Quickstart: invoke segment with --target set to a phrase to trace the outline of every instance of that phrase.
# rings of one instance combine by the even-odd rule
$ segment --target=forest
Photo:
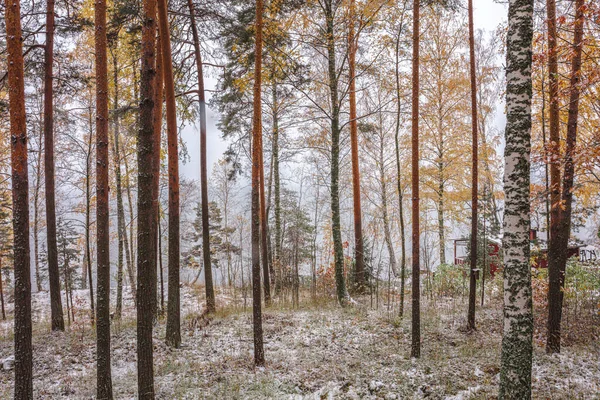
[[[600,399],[600,2],[591,0],[0,0],[0,398],[29,399],[515,399]]]

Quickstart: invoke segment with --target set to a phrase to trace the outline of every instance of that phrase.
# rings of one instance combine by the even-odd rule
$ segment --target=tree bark
[[[278,92],[278,87],[276,79],[274,77],[273,86],[273,128],[272,159],[273,169],[274,195],[275,239],[274,259],[273,264],[276,271],[275,275],[275,290],[276,296],[280,294],[282,287],[281,243],[282,236],[281,223],[281,202],[280,179],[279,141],[279,126],[278,109],[279,105]]]
[[[8,77],[10,127],[13,212],[14,292],[15,305],[14,318],[14,344],[15,366],[14,400],[27,400],[33,398],[32,368],[32,331],[31,308],[30,256],[29,233],[29,209],[26,117],[24,85],[24,67],[22,51],[22,37],[19,0],[6,0],[5,18],[6,30]]]
[[[60,280],[58,264],[58,254],[56,236],[55,182],[54,173],[54,139],[53,100],[53,61],[54,39],[54,0],[48,0],[46,12],[46,30],[44,86],[44,166],[46,210],[48,271],[51,305],[51,326],[53,331],[64,331],[64,321],[60,289]]]
[[[163,315],[165,311],[164,298],[165,300],[164,291],[164,272],[162,254],[162,226],[160,222],[160,213],[161,215],[160,207],[159,203],[159,211],[157,223],[158,233],[158,262],[160,281],[160,296],[161,312]]]
[[[473,0],[469,0],[468,4],[469,22],[470,79],[471,93],[471,114],[472,136],[472,184],[471,191],[472,211],[471,215],[470,268],[469,302],[467,324],[467,330],[472,331],[476,329],[475,322],[476,286],[477,256],[477,245],[478,199],[478,120],[476,75],[475,56],[474,29],[473,12]]]
[[[265,306],[269,306],[271,302],[270,278],[268,250],[268,223],[266,209],[265,189],[264,166],[263,146],[262,137],[262,131],[259,137],[261,150],[259,154],[260,160],[259,174],[260,176],[260,188],[259,192],[260,200],[260,220],[261,242],[261,257],[263,277],[263,286],[264,290]],[[261,124],[261,130],[262,128],[262,122]]]
[[[506,74],[507,80],[506,96],[507,122],[505,133],[505,174],[504,178],[505,198],[503,247],[504,255],[504,321],[501,362],[499,399],[531,399],[532,343],[533,326],[532,305],[531,272],[529,263],[530,253],[529,231],[530,227],[530,157],[532,82],[531,78],[533,19],[533,0],[511,0],[509,4],[508,19],[508,31],[512,33],[507,38]]]
[[[168,270],[168,301],[166,337],[166,344],[177,349],[181,343],[180,320],[180,264],[180,215],[179,192],[179,169],[178,146],[175,94],[170,34],[166,0],[159,0],[157,4],[162,56],[162,62],[164,77],[166,108],[168,150],[169,192],[169,226],[168,253],[169,257]]]
[[[255,25],[256,29],[254,71],[253,110],[252,151],[252,203],[251,207],[252,221],[252,240],[252,275],[254,350],[254,366],[263,366],[265,363],[263,341],[261,298],[260,253],[260,165],[262,150],[261,146],[262,124],[261,93],[262,75],[262,56],[263,0],[256,0],[256,18]]]
[[[162,125],[164,74],[162,63],[162,47],[160,41],[160,32],[159,29],[155,42],[156,53],[155,62],[156,67],[155,72],[154,90],[153,131],[152,172],[153,176],[152,183],[152,212],[155,217],[151,232],[153,239],[153,255],[151,268],[158,274],[160,272],[161,285],[161,313],[164,312],[164,303],[162,287],[163,274],[162,265],[157,259],[162,256],[162,249],[159,245],[160,241],[159,235],[160,213],[160,171],[161,163],[160,156],[162,129]],[[153,312],[154,318],[158,318],[158,298],[156,295]],[[155,278],[155,286],[158,285]],[[156,269],[160,266],[160,271]]]
[[[34,195],[33,206],[34,207],[33,214],[34,221],[33,222],[34,257],[34,263],[36,282],[36,287],[38,292],[42,292],[42,281],[40,271],[39,242],[39,221],[40,205],[39,199],[41,184],[41,172],[42,152],[41,145],[43,138],[44,132],[42,128],[40,132],[39,142],[40,146],[38,153],[35,175]]]
[[[195,12],[192,0],[188,0],[188,6],[190,11],[191,23],[198,78],[198,90],[200,113],[200,138],[201,172],[202,224],[203,258],[205,277],[205,284],[207,307],[208,313],[214,313],[216,309],[212,272],[210,244],[209,214],[208,205],[208,182],[206,144],[207,140],[206,123],[206,109],[202,61],[200,49],[200,43],[195,20]]]
[[[325,0],[323,4],[326,22],[326,34],[328,58],[328,73],[331,108],[331,134],[332,138],[331,151],[331,198],[332,230],[334,253],[334,261],[336,288],[337,297],[340,305],[345,306],[347,302],[348,298],[345,281],[344,268],[344,258],[341,231],[340,215],[339,184],[340,128],[339,124],[340,112],[340,106],[338,98],[338,77],[336,69],[334,25],[334,5],[331,0]]]
[[[88,278],[90,298],[90,316],[92,327],[95,323],[96,317],[94,304],[95,300],[94,293],[91,248],[91,198],[92,198],[90,181],[91,175],[91,169],[92,147],[93,137],[92,112],[90,108],[89,113],[89,126],[88,151],[86,157],[86,210],[85,221],[86,258],[88,266]]]
[[[121,161],[120,152],[120,124],[118,108],[119,108],[119,93],[118,70],[118,65],[117,56],[113,53],[112,57],[113,61],[113,84],[114,88],[113,109],[113,153],[114,159],[115,179],[117,206],[118,253],[117,266],[117,295],[115,313],[117,319],[121,319],[122,309],[123,285],[124,241],[126,237],[122,191],[122,182],[120,162]],[[131,282],[134,289],[134,282]],[[135,291],[132,292],[135,298]]]
[[[411,357],[419,358],[421,349],[420,336],[420,242],[419,209],[419,94],[419,21],[420,5],[419,1],[414,1],[413,8],[413,27],[412,40],[413,44],[412,67],[412,180],[412,321],[411,334],[412,338],[411,347]]]
[[[439,249],[440,264],[446,264],[445,249],[445,230],[446,232],[445,224],[445,185],[444,166],[443,162],[437,163],[438,171],[438,188],[437,193],[438,197],[437,201],[438,213],[438,227]],[[440,116],[439,120],[440,126],[438,139],[443,146],[444,141],[443,136],[445,131],[441,128],[442,122],[442,117]],[[440,160],[443,156],[443,150],[440,154]]]
[[[562,249],[552,240],[559,235],[560,225],[561,200],[560,185],[560,166],[559,162],[561,150],[560,143],[560,129],[558,55],[557,48],[556,5],[556,0],[546,0],[548,39],[548,68],[549,90],[549,136],[550,142],[548,146],[550,169],[550,222],[548,248],[548,277],[549,281],[548,294],[548,316],[547,327],[548,331],[546,351],[552,353],[560,351],[560,322],[562,310],[560,278],[561,251],[566,251],[566,248]]]
[[[403,18],[402,18],[396,39],[395,56],[395,78],[397,102],[395,134],[395,150],[397,174],[396,181],[398,194],[399,210],[399,220],[401,240],[401,281],[400,296],[399,315],[402,319],[404,313],[405,281],[406,273],[406,250],[405,229],[404,210],[403,203],[404,193],[401,178],[400,153],[399,141],[400,129],[401,108],[400,95],[400,40],[403,27]]]
[[[583,0],[575,0],[575,25],[573,41],[574,54],[572,60],[570,82],[570,95],[568,112],[566,146],[565,151],[563,182],[561,201],[564,208],[559,208],[559,216],[558,227],[552,237],[551,246],[549,254],[549,280],[548,303],[549,312],[548,319],[548,330],[546,348],[547,353],[556,353],[560,352],[563,291],[571,224],[573,190],[575,169],[574,156],[576,150],[580,89],[580,81],[583,33]]]
[[[360,179],[360,170],[358,152],[358,135],[357,120],[356,97],[356,77],[355,68],[356,64],[355,60],[358,42],[358,35],[355,35],[354,26],[356,9],[355,0],[350,0],[350,14],[348,32],[349,94],[350,122],[351,155],[352,163],[353,200],[354,222],[355,248],[355,283],[357,292],[362,293],[365,288],[365,276],[364,251],[362,229],[362,215],[361,202]]]
[[[156,0],[143,0],[143,10],[141,51],[140,106],[139,130],[137,144],[138,166],[138,235],[137,246],[138,250],[137,267],[137,357],[138,392],[139,399],[150,400],[155,398],[154,388],[153,359],[153,341],[152,336],[154,315],[153,315],[156,285],[156,271],[153,267],[153,226],[156,216],[153,209],[153,192],[154,170],[153,166],[155,146],[155,98],[156,20]]]
[[[110,268],[109,195],[108,172],[109,165],[108,144],[108,76],[107,63],[106,0],[98,0],[95,4],[95,51],[96,85],[96,172],[97,222],[97,324],[96,328],[97,336],[97,399],[112,399],[111,355],[110,340]]]

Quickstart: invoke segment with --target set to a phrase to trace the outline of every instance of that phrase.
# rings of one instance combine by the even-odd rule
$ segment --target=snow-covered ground
[[[175,351],[164,344],[164,320],[155,326],[155,382],[158,399],[239,399],[488,399],[497,396],[501,331],[501,310],[498,303],[478,311],[478,331],[472,334],[463,333],[465,304],[437,299],[435,303],[424,303],[422,315],[422,359],[410,360],[410,317],[400,320],[387,312],[385,305],[376,310],[360,305],[342,310],[331,300],[293,310],[275,306],[265,311],[264,320],[266,368],[254,369],[252,359],[252,337],[250,308],[245,313],[242,307],[233,307],[233,296],[218,296],[218,303],[229,305],[209,321],[202,316],[202,290],[184,287],[182,291],[183,309],[182,330],[183,346]],[[42,299],[34,299],[34,390],[36,399],[92,399],[95,394],[95,337],[82,310],[76,313],[76,322],[64,333],[50,333],[46,314],[37,308],[48,303]],[[534,399],[600,399],[600,344],[593,341],[583,345],[565,347],[561,355],[547,356],[542,348],[536,346],[534,354],[533,383]],[[116,399],[136,399],[136,354],[135,323],[130,296],[126,296],[126,316],[112,327],[113,386]],[[0,324],[0,358],[4,359],[12,354],[12,323]],[[14,371],[0,371],[0,398],[10,398]],[[78,292],[75,296],[83,299],[87,292]]]

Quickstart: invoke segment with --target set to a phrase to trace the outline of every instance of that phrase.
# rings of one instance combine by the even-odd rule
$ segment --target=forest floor
[[[406,310],[407,318],[399,320],[396,310],[389,312],[381,297],[379,309],[372,309],[370,298],[358,299],[357,305],[342,310],[331,300],[307,304],[296,310],[276,305],[264,311],[264,325],[266,368],[253,368],[251,309],[233,305],[232,296],[218,295],[218,304],[228,304],[209,320],[202,317],[202,289],[183,287],[182,292],[182,348],[175,350],[164,345],[164,319],[155,326],[155,386],[158,399],[448,399],[492,399],[497,397],[502,320],[501,304],[492,300],[489,305],[477,310],[477,331],[471,334],[464,333],[466,303],[462,301],[438,299],[425,301],[422,308],[422,354],[419,360],[410,359],[410,309]],[[36,399],[91,399],[95,397],[95,336],[83,311],[76,312],[76,321],[64,333],[50,333],[46,314],[40,307],[46,308],[48,293],[34,294],[34,395]],[[533,397],[537,399],[600,399],[600,342],[592,341],[563,348],[561,355],[547,356],[539,342],[535,344],[533,365]],[[136,399],[136,331],[131,298],[126,295],[125,317],[120,321],[112,321],[112,367],[114,399]],[[0,361],[12,355],[12,324],[10,320],[0,324]],[[0,398],[11,398],[14,371],[0,370]],[[85,307],[85,290],[75,294],[76,307]]]

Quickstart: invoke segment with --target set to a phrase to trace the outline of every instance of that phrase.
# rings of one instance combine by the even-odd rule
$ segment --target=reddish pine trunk
[[[474,32],[473,9],[473,0],[469,0],[468,4],[469,22],[469,39],[470,61],[471,110],[472,138],[472,185],[471,192],[472,204],[470,254],[470,276],[467,331],[475,330],[476,279],[477,261],[477,239],[478,201],[478,135],[477,122],[478,124],[476,73],[475,62]]]
[[[45,72],[44,95],[44,163],[47,233],[47,248],[49,284],[51,303],[51,324],[52,330],[64,331],[64,321],[60,289],[60,281],[58,265],[58,255],[56,233],[54,154],[53,109],[53,60],[54,38],[54,0],[48,0],[46,14]]]
[[[8,75],[9,104],[11,143],[12,190],[13,202],[14,299],[15,303],[14,320],[15,381],[14,390],[14,400],[25,400],[33,398],[32,369],[32,333],[31,310],[30,256],[29,235],[29,208],[26,119],[24,85],[24,68],[22,52],[22,35],[20,17],[20,5],[19,0],[7,0],[5,9]]]
[[[158,15],[161,45],[162,49],[162,65],[164,69],[164,84],[165,88],[168,150],[169,200],[169,226],[168,253],[169,257],[168,270],[168,293],[166,341],[169,346],[178,348],[181,342],[180,323],[180,281],[179,277],[180,239],[180,213],[179,198],[178,143],[174,82],[168,17],[166,0],[158,0]]]
[[[350,0],[350,15],[348,39],[349,51],[349,78],[350,82],[349,93],[350,121],[351,154],[352,162],[353,197],[354,225],[356,261],[355,270],[355,283],[357,292],[361,292],[365,289],[364,256],[364,251],[362,231],[362,220],[360,182],[360,172],[358,154],[358,135],[357,122],[355,61],[358,37],[355,37],[354,27],[355,13],[355,0]]]
[[[137,359],[138,395],[140,400],[154,399],[153,350],[152,332],[153,328],[153,302],[155,298],[156,279],[155,270],[152,266],[154,237],[152,229],[156,216],[153,207],[153,194],[155,145],[154,141],[155,133],[154,119],[155,105],[155,59],[156,37],[156,0],[144,0],[143,5],[142,37],[141,44],[140,111],[138,140],[137,144],[138,164],[138,234],[137,247],[138,251],[137,264]]]
[[[213,284],[210,247],[209,212],[208,207],[207,163],[206,148],[206,109],[202,60],[201,55],[199,37],[195,21],[195,10],[192,0],[188,0],[188,5],[190,13],[195,56],[197,66],[198,82],[198,90],[200,114],[200,144],[201,166],[201,193],[202,221],[203,259],[205,275],[205,284],[207,307],[208,313],[214,313],[216,310],[215,298]]]
[[[580,81],[583,33],[583,0],[577,0],[575,3],[576,11],[573,43],[574,53],[572,60],[570,82],[570,95],[568,113],[566,142],[562,194],[561,198],[564,209],[559,208],[559,219],[555,233],[552,237],[551,246],[549,254],[549,279],[550,283],[548,297],[549,305],[548,328],[546,352],[551,353],[556,353],[560,352],[563,293],[568,247],[571,226],[572,204],[575,166],[574,161],[574,154],[576,150],[577,131],[580,91]]]
[[[108,79],[107,56],[106,13],[106,0],[100,0],[95,3],[95,54],[96,76],[96,164],[97,230],[97,379],[97,399],[112,399],[112,389],[110,343],[110,261],[109,250],[110,244],[109,221],[109,196],[108,173],[109,164],[108,145]]]
[[[412,68],[412,183],[412,334],[411,357],[419,358],[421,345],[420,342],[420,244],[419,209],[419,96],[419,18],[420,6],[419,1],[414,1],[413,8],[413,33],[412,37],[413,45]]]
[[[262,56],[263,0],[256,0],[256,29],[254,78],[253,109],[252,154],[252,203],[251,207],[252,223],[252,263],[253,307],[254,353],[254,364],[261,367],[265,364],[263,342],[261,299],[260,252],[260,180],[262,132],[261,88],[262,78],[261,74],[262,66]]]

